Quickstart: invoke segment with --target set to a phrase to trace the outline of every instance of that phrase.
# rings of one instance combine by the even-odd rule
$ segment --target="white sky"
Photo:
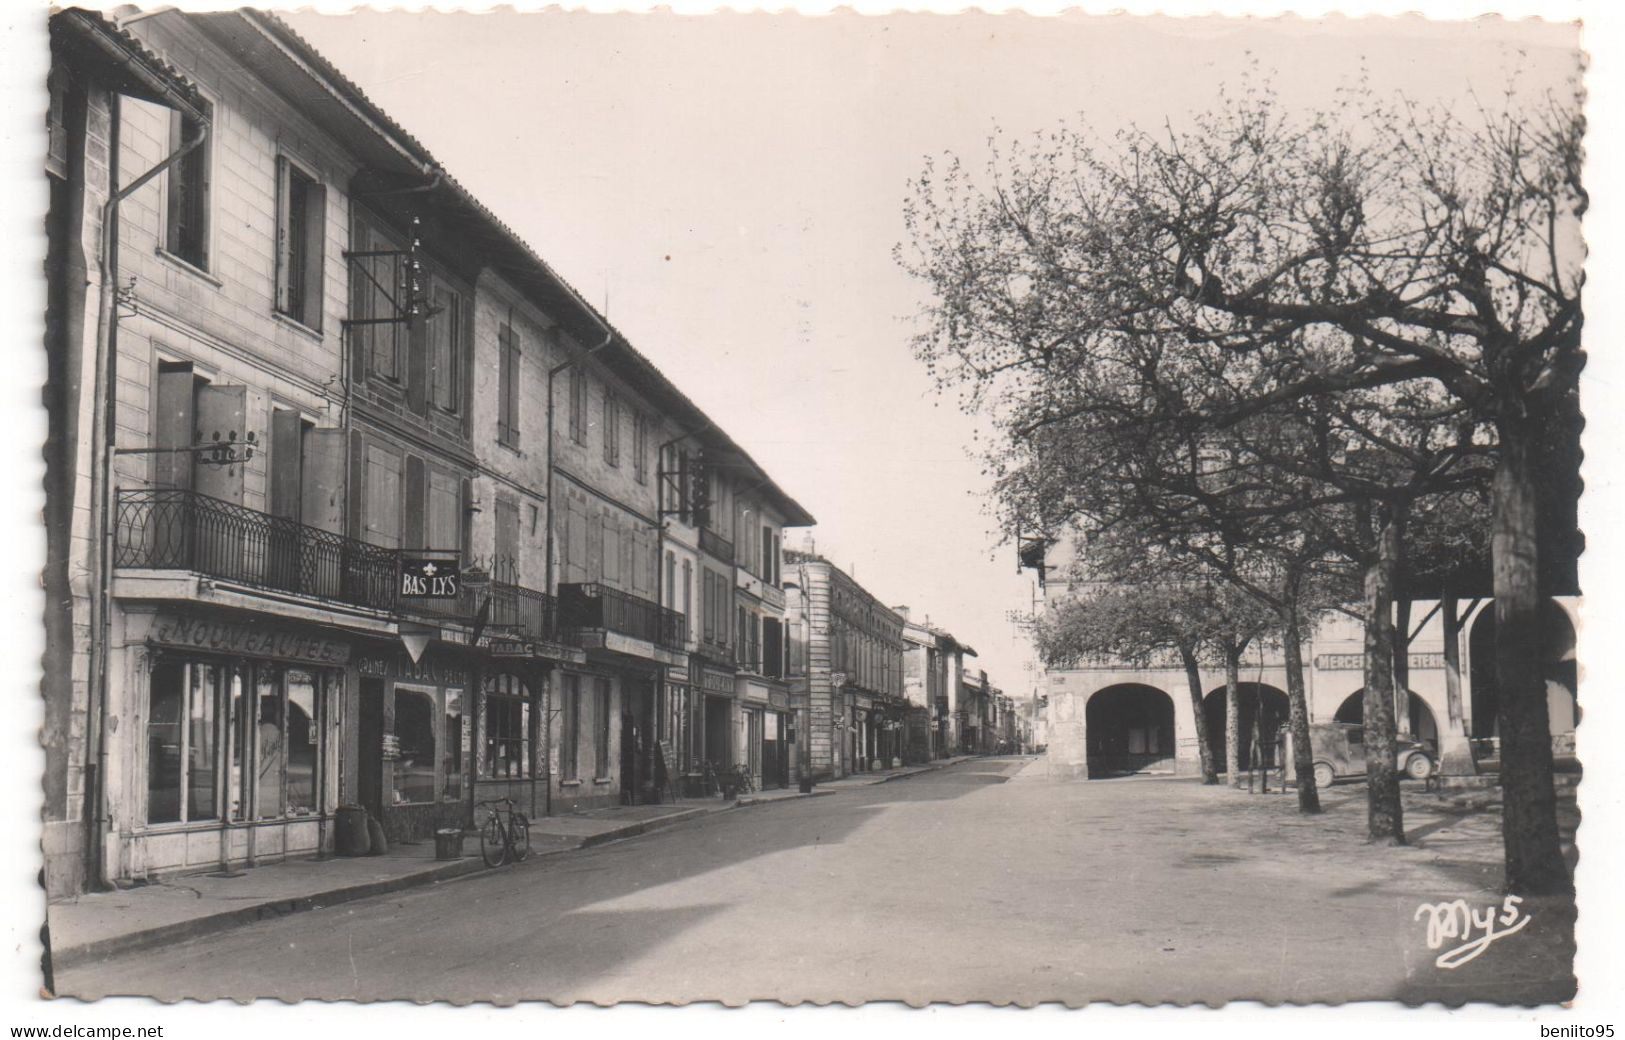
[[[857,24],[739,17],[637,24],[624,15],[582,25],[579,15],[486,19],[364,15],[342,20],[297,16],[291,20],[585,292],[600,302],[608,282],[614,321],[822,519],[818,543],[890,602],[908,601],[977,644],[996,682],[1021,674],[1002,613],[1027,597],[1006,549],[991,561],[976,467],[964,459],[968,423],[947,404],[933,410],[923,373],[906,354],[904,325],[920,291],[890,266],[904,184],[926,153],[954,147],[974,156],[995,117],[1018,133],[1087,107],[1102,125],[1191,107],[1252,48],[1285,87],[1312,97],[1365,51],[1379,77],[1424,93],[1458,89],[1466,71],[1490,68],[1486,39],[1540,34],[1567,47],[1570,32],[1499,24],[1425,26],[1396,41],[1391,22],[1365,23],[1339,38],[1300,26],[1183,23],[1177,41],[1164,23],[1062,25],[1053,19],[913,18]],[[1624,954],[1613,925],[1625,915],[1618,756],[1603,753],[1625,730],[1613,679],[1625,669],[1625,641],[1608,637],[1624,614],[1625,567],[1612,519],[1621,512],[1615,445],[1625,439],[1619,343],[1619,204],[1624,13],[1598,0],[1111,0],[1133,9],[1424,9],[1437,16],[1470,17],[1486,9],[1587,19],[1590,214],[1587,317],[1585,530],[1580,749],[1587,762],[1578,972],[1583,981],[1577,1008],[1399,1011],[1389,1005],[1270,1009],[1165,1009],[1091,1007],[1088,1021],[1156,1031],[1166,1018],[1219,1038],[1308,1025],[1320,1036],[1365,1036],[1388,1024],[1490,1038],[1534,1036],[1536,1024],[1616,1022]],[[162,1008],[141,1000],[46,1006],[37,999],[39,709],[42,407],[41,327],[45,40],[44,5],[8,4],[1,45],[0,216],[8,235],[0,286],[13,342],[0,407],[13,425],[12,451],[0,453],[0,536],[13,548],[0,572],[9,676],[6,751],[24,795],[0,801],[10,902],[0,1004],[16,1022],[169,1025],[182,1036],[227,1030],[250,1039],[357,1026],[407,1037],[486,1024],[477,1009],[259,1003],[249,1017],[232,1004]],[[619,1008],[609,1023],[597,1008],[546,1009],[546,1022],[614,1036],[656,1031],[712,1036],[770,1029],[787,1036],[896,1035],[920,1024],[955,1039],[1019,1027],[1038,1036],[1078,1036],[1075,1012],[1011,1014],[988,1006],[913,1012],[896,1005],[855,1010],[760,1007],[674,1021],[667,1009]],[[1018,0],[1049,13],[1075,0]],[[651,0],[574,0],[605,7]],[[478,111],[510,119],[503,134]],[[950,11],[959,0],[912,0]],[[870,11],[888,0],[851,0]]]
[[[973,421],[935,393],[907,342],[923,289],[892,263],[891,248],[904,237],[900,204],[925,155],[954,150],[979,167],[992,131],[1023,136],[1080,114],[1106,133],[1128,121],[1156,123],[1202,106],[1255,55],[1286,96],[1313,103],[1367,62],[1374,79],[1425,97],[1458,93],[1468,81],[1494,93],[1517,46],[1530,47],[1539,80],[1570,61],[1576,30],[1530,23],[1180,22],[1168,19],[893,16],[806,18],[767,15],[413,14],[364,12],[347,16],[296,14],[287,19],[475,192],[611,319],[820,519],[816,545],[889,604],[906,603],[977,647],[992,679],[1010,692],[1031,689],[1025,649],[1005,615],[1030,603],[1032,577],[1015,573],[1013,548],[997,546],[980,466],[969,454]]]

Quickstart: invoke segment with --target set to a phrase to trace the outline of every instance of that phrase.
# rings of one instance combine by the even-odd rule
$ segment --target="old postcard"
[[[1591,510],[1611,404],[1582,291],[1611,181],[1589,164],[1589,63],[1577,21],[1142,14],[499,12],[77,7],[38,12],[43,200],[44,340],[18,343],[43,374],[42,678],[22,656],[18,680],[41,705],[40,872],[22,935],[42,922],[45,997],[469,1003],[1348,1004],[1527,1007],[1554,1029],[1605,997],[1611,949],[1577,950],[1577,928],[1606,936],[1605,831],[1579,811],[1608,743],[1593,610],[1606,523]]]

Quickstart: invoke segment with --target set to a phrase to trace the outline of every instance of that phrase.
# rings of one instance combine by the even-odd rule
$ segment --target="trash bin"
[[[340,805],[335,811],[335,850],[337,855],[349,857],[366,856],[370,850],[370,841],[367,812],[363,807],[355,805]]]
[[[464,833],[461,828],[445,828],[436,830],[435,837],[436,860],[454,860],[462,857],[462,852]]]

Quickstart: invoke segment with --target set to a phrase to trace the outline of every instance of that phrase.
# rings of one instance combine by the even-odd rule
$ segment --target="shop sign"
[[[730,696],[734,695],[735,679],[732,674],[701,667],[701,685],[704,690],[714,694]]]
[[[400,559],[400,574],[399,591],[401,599],[412,600],[432,600],[455,599],[460,595],[460,582],[459,561],[455,559],[403,555]]]
[[[762,684],[747,681],[743,684],[742,699],[757,703],[765,703],[769,701],[768,688]]]
[[[426,656],[416,663],[400,654],[362,655],[356,659],[356,669],[362,676],[403,679],[439,685],[462,686],[467,685],[467,674],[463,668],[450,666],[442,660]]]
[[[789,694],[785,691],[773,690],[769,692],[769,701],[772,706],[781,710],[788,710],[789,706]]]
[[[153,643],[183,648],[307,662],[324,665],[342,665],[349,662],[351,651],[349,643],[288,628],[256,622],[236,622],[161,615],[154,625],[149,638]]]
[[[690,671],[687,665],[669,666],[666,669],[666,682],[687,685],[690,680]]]
[[[1315,668],[1324,671],[1363,671],[1366,657],[1362,652],[1348,654],[1327,654],[1317,655],[1314,659]],[[1444,667],[1444,653],[1410,653],[1408,657],[1409,667],[1414,670],[1439,669]]]

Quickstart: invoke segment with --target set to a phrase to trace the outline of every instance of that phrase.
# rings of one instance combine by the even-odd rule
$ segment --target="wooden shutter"
[[[512,498],[498,497],[495,506],[495,550],[496,562],[505,568],[517,568],[519,549],[519,511],[517,502]]]
[[[304,457],[301,469],[301,519],[306,525],[335,534],[343,533],[344,505],[344,430],[332,428],[306,430],[302,443]]]
[[[190,362],[158,362],[156,404],[153,420],[153,447],[159,449],[183,448],[192,444],[196,435],[195,410],[195,376]],[[153,455],[153,482],[156,487],[192,489],[192,459],[187,453],[160,451]]]
[[[519,406],[519,383],[522,372],[522,354],[520,338],[516,332],[510,328],[508,333],[507,352],[509,356],[508,365],[508,378],[503,390],[507,410],[509,443],[518,446],[521,429]]]
[[[459,481],[455,476],[431,469],[428,475],[428,501],[427,544],[430,548],[456,551],[460,550],[462,541],[460,529],[461,505]]]
[[[425,415],[428,397],[428,359],[430,328],[441,316],[430,318],[421,314],[406,326],[408,333],[408,352],[406,377],[407,403],[410,410],[419,415]]]
[[[401,493],[400,457],[378,445],[369,445],[366,458],[364,523],[362,536],[370,543],[388,548],[399,548],[400,542]]]
[[[196,400],[197,426],[203,443],[213,443],[217,432],[221,441],[228,441],[230,433],[235,433],[239,442],[244,440],[248,431],[246,423],[247,388],[243,386],[205,386],[198,387]],[[243,504],[245,482],[245,465],[238,463],[230,466],[201,465],[195,466],[194,485],[199,492],[237,504]]]

